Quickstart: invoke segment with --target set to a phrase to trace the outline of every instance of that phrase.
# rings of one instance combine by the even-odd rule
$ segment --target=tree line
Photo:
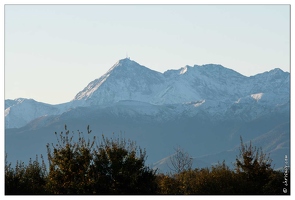
[[[271,165],[271,159],[259,149],[253,147],[251,143],[248,145],[244,144],[241,137],[240,154],[236,157],[236,161],[234,170],[231,169],[223,162],[213,166],[205,168],[192,168],[192,159],[185,151],[179,148],[175,149],[175,153],[171,158],[170,166],[171,172],[166,174],[160,173],[146,165],[146,151],[137,146],[135,142],[121,138],[107,138],[103,136],[100,143],[95,137],[91,138],[91,131],[88,125],[86,135],[81,131],[73,132],[69,131],[65,125],[65,130],[59,133],[55,132],[57,140],[55,144],[46,144],[49,167],[47,167],[42,156],[40,162],[37,155],[35,160],[30,159],[27,165],[20,161],[13,167],[10,163],[5,162],[5,195],[47,195],[51,194],[56,195],[72,195],[76,194],[85,195],[181,195],[223,195],[255,195],[290,194],[290,173],[288,170],[288,184],[283,183],[286,172],[274,170]]]

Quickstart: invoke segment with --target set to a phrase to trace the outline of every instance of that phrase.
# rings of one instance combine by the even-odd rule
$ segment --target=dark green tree
[[[146,153],[136,146],[134,142],[127,142],[123,139],[109,139],[102,136],[102,142],[98,145],[95,137],[92,139],[85,139],[84,134],[78,130],[78,139],[74,139],[74,132],[70,132],[65,125],[65,132],[62,132],[57,138],[57,144],[47,145],[49,164],[49,172],[47,186],[48,191],[55,194],[151,194],[155,193],[157,189],[155,171],[145,166]],[[87,126],[87,136],[92,132]]]
[[[242,136],[241,138],[240,155],[236,159],[236,164],[235,162],[236,169],[236,173],[241,177],[239,178],[247,181],[244,187],[244,192],[247,194],[260,194],[263,192],[263,188],[268,182],[270,177],[273,172],[271,165],[272,160],[267,155],[263,153],[262,148],[258,149],[255,147],[253,147],[251,141],[248,145],[243,143]]]
[[[175,177],[170,175],[158,174],[156,179],[158,187],[158,194],[171,195],[175,195],[180,194],[179,189],[180,191],[180,186],[179,182]]]
[[[119,138],[115,139],[110,139],[103,137],[102,143],[98,146],[96,151],[94,155],[93,174],[96,178],[95,179],[95,185],[99,192],[105,194],[153,194],[156,192],[157,188],[155,171],[145,166],[146,152],[136,146],[134,142],[124,140]]]
[[[38,161],[38,157],[36,155],[36,160],[32,161],[32,159],[31,158],[27,166],[24,162],[18,161],[16,164],[15,168],[12,167],[10,162],[9,165],[5,160],[5,194],[7,195],[14,194],[14,195],[18,194],[22,195],[27,194],[47,194],[46,188],[45,187],[47,179],[47,171],[42,157],[41,155],[42,160],[42,164],[41,165]]]
[[[93,158],[93,151],[95,136],[92,141],[91,139],[86,140],[83,135],[83,132],[78,131],[78,139],[74,138],[75,132],[67,130],[67,126],[65,126],[65,132],[61,132],[59,135],[55,132],[57,139],[57,144],[47,144],[47,149],[49,164],[49,173],[48,178],[47,187],[50,192],[54,194],[93,194],[93,181],[90,173],[91,171],[91,166]],[[90,135],[89,125],[86,132]]]

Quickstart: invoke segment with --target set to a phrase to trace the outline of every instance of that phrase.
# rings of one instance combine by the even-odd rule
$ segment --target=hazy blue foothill
[[[265,153],[269,153],[276,168],[284,167],[284,156],[289,155],[290,147],[290,73],[284,72],[278,68],[252,76],[248,77],[220,65],[211,64],[199,66],[186,66],[176,70],[169,70],[163,73],[157,72],[126,58],[118,61],[106,74],[91,82],[68,103],[53,105],[38,102],[32,99],[25,99],[5,100],[5,148],[9,161],[21,160],[26,161],[38,154],[46,155],[46,144],[56,141],[54,133],[62,131],[65,123],[70,130],[86,131],[86,128],[89,124],[93,134],[110,136],[114,133],[128,139],[136,141],[139,146],[146,149],[148,157],[147,163],[163,172],[166,171],[169,158],[174,152],[173,148],[179,146],[189,153],[194,159],[193,167],[204,167],[225,160],[230,167],[235,160],[237,154],[241,135],[245,141],[252,141],[254,145],[261,147]]]

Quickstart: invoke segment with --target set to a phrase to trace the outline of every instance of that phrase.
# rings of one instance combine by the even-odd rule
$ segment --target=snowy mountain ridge
[[[77,94],[73,101],[85,100],[84,105],[98,105],[111,102],[113,103],[122,100],[133,100],[145,102],[158,105],[166,104],[183,103],[208,99],[222,101],[229,101],[233,102],[249,95],[261,93],[274,93],[277,95],[282,95],[288,99],[289,87],[289,73],[283,71],[279,69],[275,69],[255,76],[247,77],[240,74],[232,70],[219,65],[210,64],[200,66],[196,65],[192,67],[186,66],[178,70],[169,70],[163,73],[156,72],[138,64],[134,61],[130,60],[126,58],[119,61],[104,75],[100,78],[93,81],[85,88]]]
[[[282,107],[289,108],[290,98],[290,74],[277,68],[270,71],[247,77],[220,65],[210,64],[200,66],[196,65],[183,67],[177,70],[169,70],[163,73],[157,72],[126,58],[119,61],[108,70],[106,74],[88,84],[83,90],[78,93],[72,101],[64,104],[54,105],[46,104],[29,99],[20,98],[15,100],[5,100],[5,128],[18,128],[24,126],[31,121],[42,116],[59,115],[69,110],[79,107],[84,107],[95,106],[120,107],[121,112],[131,110],[139,114],[155,115],[158,113],[164,113],[167,111],[166,115],[176,116],[181,113],[189,116],[193,116],[199,113],[205,113],[212,117],[224,118],[225,117],[240,117],[246,112],[250,111],[245,119],[255,118],[258,114],[262,115]]]
[[[11,100],[5,100],[5,128],[18,128],[24,126],[31,121],[39,117],[49,115],[56,115],[61,114],[70,108],[70,104],[67,103],[63,104],[53,105],[40,102],[38,102],[32,99],[18,98],[19,99]]]

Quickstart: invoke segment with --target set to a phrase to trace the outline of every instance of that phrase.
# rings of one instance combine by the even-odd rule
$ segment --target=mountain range
[[[173,153],[173,147],[180,146],[190,153],[195,160],[195,167],[208,166],[229,157],[233,152],[237,155],[240,135],[246,141],[250,140],[262,147],[265,152],[275,155],[273,161],[277,168],[282,167],[284,163],[284,156],[289,155],[290,143],[290,73],[284,72],[278,68],[249,77],[245,76],[223,66],[214,64],[186,66],[176,70],[169,70],[163,73],[152,70],[126,58],[117,62],[101,77],[91,82],[69,102],[56,105],[45,104],[34,100],[21,98],[13,100],[5,100],[5,141],[6,151],[11,160],[22,159],[33,156],[38,153],[46,154],[45,149],[46,143],[54,141],[54,131],[62,131],[65,124],[73,130],[85,129],[88,124],[97,134],[112,135],[113,132],[130,139],[134,140],[142,147],[146,148],[149,163],[165,171],[169,158]],[[15,150],[16,145],[24,151],[20,152]],[[234,161],[236,157],[232,156],[230,162]]]

